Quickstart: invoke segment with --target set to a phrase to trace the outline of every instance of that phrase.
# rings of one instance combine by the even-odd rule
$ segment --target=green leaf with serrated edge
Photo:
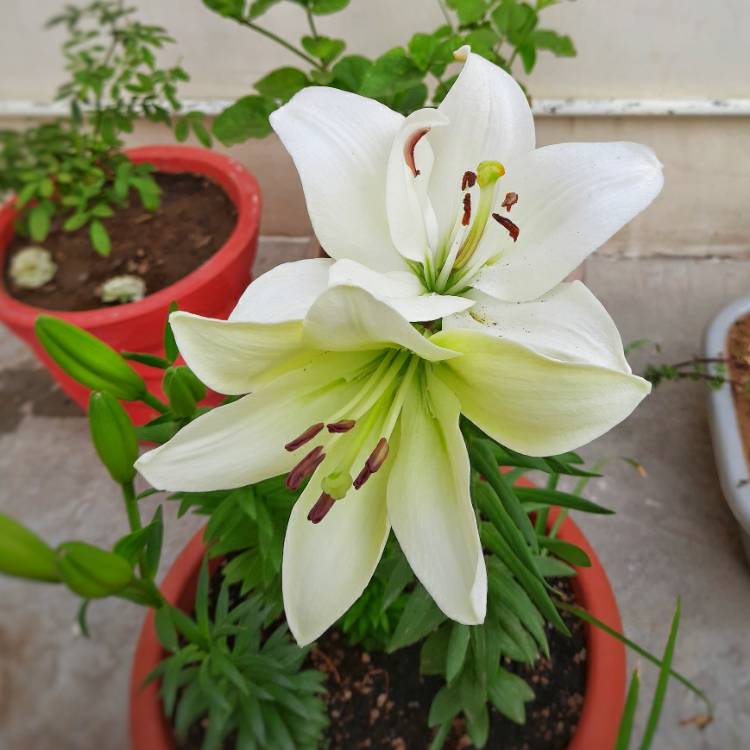
[[[346,47],[345,41],[324,36],[303,36],[301,43],[306,52],[326,63],[330,63],[341,55]]]
[[[544,29],[536,29],[529,35],[529,43],[540,49],[544,49],[553,52],[556,56],[572,57],[576,56],[576,50],[572,40],[568,35],[561,35],[552,30]]]
[[[661,666],[651,707],[642,738],[640,750],[649,750],[653,743],[667,691],[681,614],[681,602],[678,597],[666,646],[661,661]]]
[[[412,36],[409,42],[408,47],[409,55],[419,69],[426,72],[430,66],[434,54],[439,44],[438,40],[431,34],[417,33]]]
[[[60,582],[60,576],[57,570],[55,552],[42,540],[38,536],[14,519],[0,512],[0,572],[16,577],[51,582]]]
[[[534,696],[533,690],[519,677],[500,667],[497,672],[492,678],[489,687],[489,697],[496,709],[505,716],[519,725],[524,725],[526,720],[525,703],[533,700]]]
[[[626,702],[620,723],[615,748],[614,750],[629,750],[631,740],[638,701],[640,682],[639,673],[637,669],[633,672],[627,695]]]
[[[471,440],[469,446],[469,457],[474,468],[481,473],[499,498],[513,522],[523,535],[527,543],[534,551],[538,551],[538,544],[534,529],[513,488],[505,479],[499,469],[492,453],[486,441],[477,441]]]
[[[541,546],[557,557],[570,564],[579,567],[591,567],[591,561],[586,552],[579,547],[571,543],[556,539],[552,539],[545,536],[540,536],[539,541]]]
[[[401,48],[394,48],[375,60],[366,74],[359,93],[367,97],[390,96],[422,82],[423,74],[411,59],[407,57],[405,51]]]
[[[316,15],[322,15],[331,14],[342,10],[349,5],[350,0],[309,0],[309,7],[312,13]]]
[[[263,138],[271,132],[269,116],[277,108],[274,101],[266,97],[251,95],[238,100],[220,113],[214,121],[212,129],[214,135],[226,146],[234,145],[245,141],[251,138]]]
[[[341,58],[333,67],[332,70],[336,87],[346,91],[358,93],[362,87],[366,74],[373,64],[369,59],[360,55],[349,55]]]
[[[250,19],[253,20],[261,16],[274,5],[280,2],[280,0],[255,0],[250,4],[249,15]]]
[[[448,7],[455,11],[458,16],[459,24],[463,26],[473,24],[481,20],[484,16],[488,8],[487,0],[447,0]]]
[[[175,139],[181,143],[187,140],[189,133],[189,123],[186,117],[176,119],[174,130]]]
[[[396,94],[392,99],[391,103],[392,109],[406,116],[423,107],[427,99],[428,91],[426,84],[420,83]]]
[[[256,90],[263,96],[286,103],[299,91],[309,85],[310,81],[304,72],[296,68],[287,66],[272,71],[255,83]]]
[[[154,622],[155,628],[160,644],[168,651],[173,653],[177,651],[179,647],[178,634],[171,617],[171,606],[165,605],[156,610],[154,617]]]
[[[570,635],[569,631],[551,600],[544,585],[534,572],[530,571],[515,555],[507,543],[496,529],[488,523],[482,523],[480,527],[480,536],[482,543],[501,559],[508,567],[521,584],[544,617],[566,636]]]
[[[51,316],[41,315],[35,321],[35,332],[37,339],[57,365],[75,380],[90,389],[105,391],[119,399],[128,400],[137,400],[145,393],[146,389],[144,381],[115,350],[87,332],[65,321]]]
[[[613,515],[614,511],[573,494],[542,488],[516,487],[515,492],[519,500],[523,503],[530,502],[562,507],[589,513],[604,515]]]
[[[468,649],[470,637],[469,627],[455,622],[452,627],[446,655],[446,680],[450,684],[460,672],[463,667]]]
[[[446,670],[446,662],[448,646],[452,633],[452,627],[450,623],[445,623],[441,627],[426,638],[423,643],[420,652],[420,673],[424,675],[444,675]]]
[[[210,148],[212,144],[211,136],[205,127],[202,121],[195,119],[191,119],[190,124],[193,132],[200,144],[206,148]]]
[[[418,585],[410,595],[405,608],[390,642],[387,651],[391,653],[401,648],[411,645],[433,631],[439,624],[445,620],[445,615],[441,612],[423,586]]]
[[[204,5],[208,8],[221,15],[236,19],[242,19],[244,11],[245,0],[203,0]]]

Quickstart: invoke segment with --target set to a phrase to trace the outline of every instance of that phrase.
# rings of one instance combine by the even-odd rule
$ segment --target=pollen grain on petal
[[[462,226],[468,226],[470,222],[471,218],[471,196],[468,192],[464,194],[463,201],[463,209]]]
[[[514,242],[517,241],[520,231],[519,227],[509,219],[497,213],[493,213],[492,216],[498,223],[506,229]]]
[[[425,136],[430,130],[430,128],[423,128],[412,133],[406,141],[404,147],[404,157],[407,165],[415,178],[420,175],[420,170],[417,169],[415,161],[415,150],[416,146],[423,136]]]
[[[318,524],[328,513],[334,505],[335,501],[331,496],[325,493],[322,493],[319,498],[308,513],[307,519],[314,524]]]
[[[284,445],[286,451],[293,452],[314,438],[324,427],[324,423],[320,422],[312,425],[308,428],[300,435],[293,440]]]
[[[356,420],[349,419],[347,420],[340,420],[336,422],[327,424],[327,428],[328,432],[333,433],[345,433],[351,430],[356,424]]]
[[[514,192],[508,192],[505,197],[501,206],[511,213],[512,206],[518,202],[518,194]]]

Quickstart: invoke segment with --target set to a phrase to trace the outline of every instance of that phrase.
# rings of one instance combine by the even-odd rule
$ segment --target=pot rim
[[[51,314],[85,328],[125,322],[163,310],[176,298],[183,297],[201,285],[205,278],[221,275],[245,249],[248,238],[258,232],[262,205],[260,187],[254,175],[238,161],[225,155],[200,147],[167,144],[130,148],[123,151],[134,163],[150,162],[160,171],[171,172],[188,171],[210,178],[225,192],[237,210],[237,222],[230,236],[210,258],[178,281],[151,294],[138,301],[115,306],[75,311],[56,310],[28,305],[9,294],[4,283],[4,274],[0,273],[0,317],[11,325],[23,328],[32,327],[39,314]],[[15,214],[12,197],[0,207],[0,231],[12,222]],[[4,258],[9,243],[0,241],[0,265],[4,264]]]
[[[599,629],[586,625],[587,662],[584,701],[580,720],[567,750],[605,750],[615,745],[619,721],[625,702],[626,674],[626,657],[624,645]],[[156,681],[142,688],[143,680],[164,656],[154,626],[154,613],[151,609],[147,614],[137,643],[130,680],[129,722],[132,750],[175,750],[171,730],[163,711]],[[577,545],[586,552],[593,564],[587,568],[578,568],[573,583],[579,603],[595,617],[622,633],[622,623],[615,597],[606,573],[598,557],[582,532],[568,515],[561,527],[557,538]],[[192,606],[199,568],[206,548],[202,528],[191,539],[176,559],[164,580],[161,590],[166,600],[183,608]],[[560,509],[554,507],[550,514],[550,523],[554,522]]]

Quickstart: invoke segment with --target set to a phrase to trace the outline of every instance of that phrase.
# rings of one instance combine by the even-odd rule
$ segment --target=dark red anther
[[[319,523],[326,516],[333,506],[335,501],[331,496],[323,492],[319,498],[313,506],[308,514],[307,519],[314,524]]]
[[[514,192],[508,192],[505,196],[503,203],[500,205],[504,208],[509,212],[511,211],[513,205],[515,205],[518,201],[518,194]]]
[[[289,442],[284,446],[287,451],[292,452],[294,451],[314,438],[324,427],[324,423],[320,422],[311,426],[295,439]]]
[[[520,231],[519,227],[513,222],[511,220],[496,213],[493,213],[492,216],[498,223],[506,229],[515,243],[517,241]]]
[[[327,424],[327,428],[330,433],[345,433],[351,430],[355,425],[357,421],[349,419],[350,420],[342,420],[332,423]]]
[[[405,143],[404,148],[404,157],[407,165],[410,169],[414,177],[418,177],[421,171],[416,168],[415,159],[415,149],[417,144],[421,139],[425,135],[430,131],[430,128],[423,128],[412,133]]]
[[[471,171],[466,171],[463,176],[461,186],[462,192],[474,186],[476,182],[477,177],[475,173]]]
[[[462,225],[467,227],[470,222],[471,216],[471,196],[468,192],[464,194],[463,201],[463,207],[464,211],[462,219]]]
[[[372,474],[376,473],[381,467],[387,458],[389,451],[389,445],[387,440],[384,436],[378,442],[375,448],[366,461],[364,466],[352,483],[354,488],[358,490],[362,487]]]
[[[373,473],[368,467],[366,463],[365,465],[354,480],[353,482],[353,486],[355,490],[359,490],[365,483]]]
[[[292,469],[288,475],[285,483],[287,488],[292,491],[298,490],[301,484],[308,476],[312,475],[325,458],[325,454],[322,446],[318,446],[310,452]]]

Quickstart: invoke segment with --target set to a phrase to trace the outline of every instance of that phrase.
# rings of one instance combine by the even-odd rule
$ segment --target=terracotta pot
[[[134,303],[75,312],[46,310],[22,303],[7,292],[0,273],[0,319],[11,331],[28,344],[68,395],[84,408],[88,399],[88,390],[71,379],[55,365],[36,341],[33,324],[39,314],[47,313],[62,318],[88,331],[117,349],[163,355],[162,343],[164,326],[169,305],[174,300],[181,309],[207,316],[221,318],[226,317],[250,281],[251,268],[256,254],[261,206],[260,188],[252,174],[242,165],[226,156],[205,149],[173,145],[133,148],[125,153],[135,162],[149,162],[162,172],[189,172],[204,175],[219,185],[237,207],[237,225],[224,245],[207,261],[179,281]],[[4,266],[4,254],[13,236],[14,213],[11,201],[0,208],[0,267]],[[161,396],[161,370],[136,366],[146,381],[151,392]],[[144,404],[133,402],[125,406],[135,422],[142,423],[155,416],[155,412]]]
[[[587,666],[585,698],[581,718],[568,750],[610,750],[615,744],[619,721],[624,707],[626,680],[626,658],[624,645],[598,629],[586,626]],[[152,683],[142,688],[143,681],[165,655],[155,632],[153,610],[146,617],[136,648],[130,683],[130,734],[132,750],[174,750],[170,726],[163,712],[157,683]],[[615,598],[606,574],[598,558],[580,530],[568,517],[561,527],[558,538],[575,544],[587,553],[592,563],[591,568],[579,568],[573,583],[579,603],[593,615],[621,633],[622,624]],[[199,570],[205,549],[201,530],[191,540],[178,557],[164,580],[162,592],[166,599],[186,611],[192,609]],[[549,514],[551,523],[557,514],[557,508]]]

